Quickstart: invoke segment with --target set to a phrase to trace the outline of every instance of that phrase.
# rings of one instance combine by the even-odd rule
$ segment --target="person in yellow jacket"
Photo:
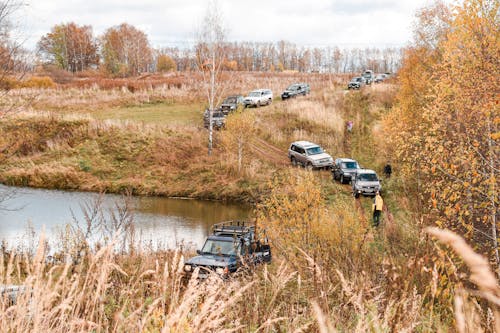
[[[383,200],[381,196],[379,191],[377,191],[373,203],[373,224],[376,228],[378,226],[380,222],[380,218],[383,207]]]

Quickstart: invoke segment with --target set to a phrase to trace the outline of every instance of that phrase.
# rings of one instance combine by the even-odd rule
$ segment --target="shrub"
[[[43,77],[32,77],[25,81],[21,83],[21,86],[27,88],[39,88],[44,89],[55,88],[56,84],[50,77],[46,76],[41,76]]]

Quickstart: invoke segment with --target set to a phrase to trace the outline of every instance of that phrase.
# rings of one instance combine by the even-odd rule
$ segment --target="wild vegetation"
[[[124,209],[109,221],[95,220],[90,213],[81,225],[87,228],[69,228],[49,261],[47,245],[42,236],[37,251],[16,251],[3,247],[0,254],[0,284],[23,284],[24,290],[13,305],[7,297],[0,300],[0,327],[7,331],[94,331],[201,332],[209,331],[276,332],[448,332],[500,332],[500,288],[498,284],[498,151],[499,3],[494,1],[467,0],[454,9],[439,4],[420,11],[414,47],[407,50],[397,80],[347,93],[345,76],[313,73],[223,73],[232,84],[224,93],[246,92],[259,85],[280,92],[288,82],[305,81],[311,83],[312,95],[230,114],[225,129],[214,132],[214,153],[207,156],[206,133],[201,123],[206,101],[196,72],[147,75],[125,79],[110,79],[95,73],[83,77],[53,70],[59,77],[46,87],[14,87],[1,99],[2,107],[21,106],[0,119],[0,182],[13,185],[233,200],[254,203],[257,226],[266,228],[273,248],[273,264],[239,272],[227,281],[214,276],[207,281],[183,281],[182,264],[186,253],[181,250],[155,250],[133,246],[133,223]],[[306,138],[322,145],[333,156],[348,156],[379,172],[389,159],[395,170],[392,177],[383,181],[385,207],[381,227],[371,228],[371,199],[353,199],[347,186],[332,181],[330,173],[292,168],[285,157],[289,142]],[[348,120],[354,123],[353,132],[345,131]],[[103,230],[98,243],[89,240]],[[97,222],[114,228],[97,228]],[[446,227],[457,233],[432,227]]]

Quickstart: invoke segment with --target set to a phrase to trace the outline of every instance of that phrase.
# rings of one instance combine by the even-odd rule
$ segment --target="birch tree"
[[[224,84],[222,80],[222,66],[224,65],[226,32],[223,23],[222,15],[219,9],[217,1],[213,0],[209,3],[197,37],[196,52],[196,63],[198,70],[202,76],[202,81],[203,89],[207,98],[209,118],[208,149],[208,155],[212,155],[213,141],[213,111],[218,102],[220,102],[224,88]]]

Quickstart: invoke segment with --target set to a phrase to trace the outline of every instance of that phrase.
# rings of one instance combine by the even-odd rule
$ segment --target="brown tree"
[[[97,49],[97,42],[93,34],[91,26],[79,26],[72,22],[70,23],[57,25],[52,28],[51,32],[43,36],[38,43],[38,49],[42,56],[49,62],[55,64],[61,68],[73,72],[86,70],[91,66],[98,64],[99,60]]]
[[[125,23],[108,29],[101,38],[101,52],[105,68],[109,73],[122,76],[131,75],[136,75],[143,72],[148,72],[152,64],[152,52],[147,35],[143,32],[128,24]]]

